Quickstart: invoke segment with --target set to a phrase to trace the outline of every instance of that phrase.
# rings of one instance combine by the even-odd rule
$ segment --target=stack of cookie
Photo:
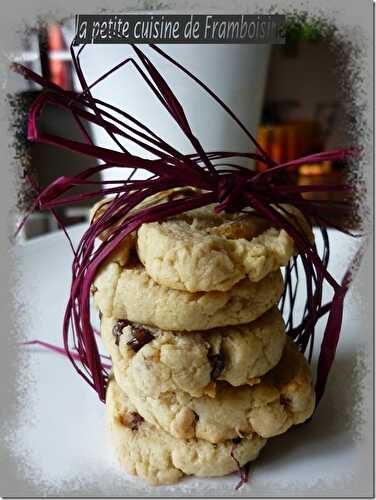
[[[295,251],[293,242],[285,231],[271,226],[253,212],[238,214],[215,214],[212,205],[181,214],[160,222],[143,224],[136,233],[126,237],[122,244],[101,267],[93,286],[94,303],[101,313],[101,336],[113,363],[113,376],[107,388],[107,410],[109,425],[118,458],[127,471],[155,484],[174,483],[184,475],[219,476],[232,472],[257,457],[267,439],[282,433],[310,417],[315,406],[309,366],[285,333],[283,319],[276,305],[283,291],[281,267],[286,265]],[[311,237],[311,230],[297,211],[287,207],[295,224]],[[160,195],[148,203],[167,201],[179,195],[179,190]],[[94,206],[93,217],[100,215],[107,205]]]

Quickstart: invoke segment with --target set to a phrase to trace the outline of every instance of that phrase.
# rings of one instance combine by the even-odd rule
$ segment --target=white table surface
[[[237,492],[233,489],[238,479],[236,475],[212,479],[189,478],[173,486],[151,488],[141,481],[127,476],[117,465],[106,437],[104,421],[104,407],[90,387],[79,377],[67,359],[57,354],[35,347],[21,347],[23,362],[21,382],[28,400],[23,399],[16,430],[12,438],[12,452],[24,466],[25,478],[37,485],[41,495],[120,496],[143,495],[166,496],[308,496],[346,496],[358,491],[368,492],[371,484],[358,485],[359,478],[366,477],[371,463],[364,457],[364,439],[369,439],[366,426],[361,422],[367,418],[364,401],[371,396],[370,389],[362,384],[364,367],[357,370],[363,361],[370,369],[370,360],[364,361],[364,351],[369,349],[371,332],[363,331],[362,315],[369,314],[368,305],[356,294],[362,274],[360,271],[346,301],[343,329],[336,361],[325,396],[316,414],[310,422],[292,430],[288,434],[270,440],[258,460],[251,467],[250,482]],[[37,339],[62,345],[62,320],[70,284],[71,250],[62,233],[57,232],[20,244],[15,248],[17,269],[21,277],[16,292],[17,302],[22,304],[23,340]],[[332,253],[332,271],[339,279],[358,243],[335,231],[331,231]],[[76,243],[85,228],[82,224],[69,231]]]

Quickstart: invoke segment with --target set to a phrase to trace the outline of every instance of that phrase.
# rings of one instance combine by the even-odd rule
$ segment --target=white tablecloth
[[[106,439],[104,424],[104,407],[94,392],[76,373],[65,357],[36,347],[20,347],[24,354],[24,365],[20,373],[20,380],[26,387],[27,401],[16,425],[12,443],[13,454],[25,463],[25,475],[37,483],[41,494],[58,495],[75,493],[79,495],[196,495],[232,496],[237,479],[234,475],[218,479],[188,479],[175,486],[152,489],[140,481],[130,478],[118,468]],[[292,430],[286,435],[270,440],[257,462],[251,466],[251,481],[238,492],[245,496],[278,496],[326,494],[341,496],[351,492],[356,481],[369,472],[370,461],[365,461],[363,441],[367,429],[360,421],[365,415],[364,398],[369,398],[371,389],[362,382],[371,361],[365,357],[365,350],[369,354],[371,332],[364,329],[364,314],[370,314],[369,303],[358,295],[365,275],[361,270],[346,300],[343,329],[335,366],[332,372],[325,397],[312,421]],[[15,248],[17,267],[22,277],[16,292],[17,300],[23,307],[24,339],[37,339],[62,345],[62,320],[70,284],[71,250],[62,233],[57,232],[19,245]],[[332,272],[340,279],[358,243],[335,231],[330,231],[332,246]],[[69,231],[76,243],[84,229],[81,224]],[[370,485],[364,484],[365,492]]]

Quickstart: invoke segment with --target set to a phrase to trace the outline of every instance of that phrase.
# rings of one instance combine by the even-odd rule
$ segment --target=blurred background
[[[166,51],[179,58],[179,50],[184,52],[183,62],[190,64],[190,53],[196,54],[192,61],[192,69],[197,73],[202,68],[204,73],[199,75],[246,123],[261,145],[276,162],[284,162],[312,153],[339,147],[350,147],[349,124],[346,120],[339,86],[336,56],[317,27],[304,23],[296,23],[287,30],[286,45],[264,46],[166,46]],[[20,187],[19,202],[20,214],[30,206],[34,194],[26,180],[21,180],[26,169],[40,190],[59,175],[72,175],[84,168],[92,165],[92,160],[51,146],[28,143],[26,139],[27,109],[40,91],[39,87],[17,77],[19,92],[9,97],[15,141],[16,162],[20,175]],[[71,22],[59,24],[53,23],[40,26],[25,36],[24,50],[16,59],[66,89],[79,90],[73,74],[69,47],[73,34]],[[192,100],[189,82],[186,87],[176,79],[177,93],[181,92],[182,101],[189,99],[189,120],[206,149],[244,149],[243,141],[226,128],[224,113],[213,117],[210,110],[203,109],[198,97]],[[291,174],[297,184],[343,183],[349,174],[348,165],[340,162],[325,162],[321,164],[302,165]],[[40,121],[41,128],[74,139],[79,139],[76,126],[66,113],[47,108]],[[60,229],[50,213],[38,212],[31,215],[23,230],[22,237],[28,239]],[[81,203],[58,210],[59,215],[67,226],[88,221],[89,205]],[[110,60],[119,61],[119,45],[96,46],[94,59],[88,67],[98,70],[98,66],[111,67]],[[118,104],[123,102],[124,92],[120,81],[116,86],[112,81],[111,95]],[[314,198],[344,201],[343,195],[315,193]],[[149,104],[145,103],[144,115],[158,123],[159,117]],[[108,146],[97,130],[90,130],[97,145]],[[140,107],[140,102],[133,96],[123,108]],[[337,212],[336,223],[352,224],[344,218],[339,221]],[[263,169],[263,165],[257,163],[249,168]],[[212,127],[204,119],[211,115]],[[108,88],[102,88],[102,96],[108,94]],[[199,49],[201,59],[196,57]],[[321,211],[327,210],[323,203]],[[167,123],[166,134],[170,131]],[[137,81],[132,84],[137,88]]]

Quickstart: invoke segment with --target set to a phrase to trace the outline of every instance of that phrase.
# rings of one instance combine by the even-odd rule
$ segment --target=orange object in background
[[[299,175],[297,180],[297,184],[301,186],[305,185],[316,184],[320,184],[333,185],[342,184],[346,182],[346,173],[339,171],[332,171],[328,174],[304,175]],[[319,192],[306,192],[301,195],[305,198],[312,200],[319,200],[342,201],[349,197],[347,195],[341,192]]]
[[[262,126],[259,128],[257,140],[260,145],[264,150],[272,159],[278,163],[284,162],[286,157],[286,153],[285,128],[282,126]],[[267,169],[267,167],[264,163],[260,162],[256,162],[256,167],[259,171],[263,171]]]
[[[66,90],[72,89],[71,65],[70,61],[63,60],[60,58],[54,58],[53,52],[58,52],[62,53],[67,50],[67,49],[60,26],[56,24],[52,24],[48,26],[47,36],[48,42],[49,62],[48,62],[51,81]]]
[[[283,127],[285,127],[286,134],[285,138],[286,144],[286,161],[290,161],[294,159],[298,158],[298,136],[295,124],[287,124]]]
[[[330,174],[332,170],[332,162],[330,161],[325,161],[321,163],[308,164],[304,164],[299,167],[299,175],[302,176],[319,176],[323,175]]]
[[[274,161],[278,163],[278,164],[282,163],[286,161],[286,149],[285,128],[282,126],[274,126],[273,129],[273,139],[270,150],[270,155]]]
[[[268,149],[269,138],[268,137],[268,132],[267,127],[261,126],[258,131],[257,141],[258,143],[265,152],[269,155],[270,153]],[[257,161],[256,162],[256,169],[261,172],[267,169],[267,167],[264,163]]]
[[[323,148],[321,137],[321,132],[319,123],[314,121],[295,121],[283,124],[273,125],[263,125],[259,127],[258,136],[258,140],[260,144],[271,158],[278,163],[284,163],[307,155],[322,150]],[[257,161],[257,169],[261,171],[266,169],[265,165]],[[291,167],[291,171],[296,171],[296,168]],[[305,166],[309,169],[309,165]]]
[[[325,149],[322,139],[322,134],[318,122],[310,121],[295,121],[282,124],[260,126],[257,139],[261,146],[272,159],[279,163],[283,163],[294,160]],[[334,168],[332,162],[325,161],[321,163],[305,164],[295,167],[288,168],[292,178],[296,185],[303,186],[319,184],[331,185],[336,184],[342,184],[346,182],[346,169]],[[353,216],[350,221],[345,212],[341,212],[325,203],[321,203],[318,207],[327,224],[342,225],[349,228],[357,227],[358,222]],[[315,191],[309,191],[302,194],[303,198],[316,202],[324,201],[353,203],[348,193],[327,191],[323,192]],[[260,162],[256,162],[256,167],[260,172],[267,169],[266,165]]]

